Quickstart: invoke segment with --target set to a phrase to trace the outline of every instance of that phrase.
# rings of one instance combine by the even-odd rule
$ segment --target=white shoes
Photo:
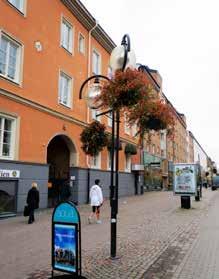
[[[96,224],[97,223],[98,224],[102,224],[102,221],[101,220],[97,220]]]

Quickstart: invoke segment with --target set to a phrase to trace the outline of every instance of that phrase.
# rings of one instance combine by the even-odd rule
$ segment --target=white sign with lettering
[[[20,170],[6,170],[0,169],[0,178],[19,178],[20,176]]]

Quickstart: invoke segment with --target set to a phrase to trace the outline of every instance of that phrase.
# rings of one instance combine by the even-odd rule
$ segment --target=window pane
[[[61,103],[69,106],[70,104],[70,78],[69,78],[63,74],[61,74],[60,79],[60,86],[59,99]]]
[[[11,133],[9,132],[4,131],[3,138],[3,143],[10,144],[11,138]]]
[[[5,119],[4,128],[5,131],[11,131],[11,127],[12,121],[13,120]]]
[[[63,47],[70,51],[71,51],[71,31],[72,33],[71,29],[72,30],[71,26],[69,26],[64,20],[62,23],[62,32],[61,37],[62,35],[62,41],[61,43]]]
[[[93,73],[96,74],[100,74],[99,63],[100,65],[100,58],[99,54],[95,51],[93,51]]]
[[[10,156],[10,145],[8,144],[3,144],[3,148],[2,155],[5,156]]]
[[[18,9],[22,11],[23,9],[23,0],[9,0],[10,4],[11,2],[12,4],[13,5]]]
[[[84,38],[81,34],[79,37],[79,51],[82,53],[84,53]]]
[[[0,73],[5,74],[6,72],[6,62],[7,50],[8,40],[6,40],[6,39],[2,37],[1,39],[0,48]]]

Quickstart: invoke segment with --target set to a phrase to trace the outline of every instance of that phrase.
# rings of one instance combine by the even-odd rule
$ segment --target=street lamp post
[[[112,133],[111,156],[111,161],[110,184],[110,195],[111,217],[111,248],[110,252],[111,256],[111,259],[116,259],[117,241],[117,225],[118,203],[119,175],[119,146],[120,114],[119,109],[115,110],[111,107],[110,110],[97,114],[97,117],[103,115],[108,114],[110,111],[112,114]],[[135,67],[135,56],[133,51],[131,51],[130,44],[130,40],[129,35],[125,34],[122,39],[121,45],[113,49],[110,58],[110,65],[113,71],[120,70],[124,71],[126,67]],[[110,82],[110,80],[108,77],[101,75],[94,75],[85,80],[81,86],[79,94],[79,98],[82,99],[82,92],[85,85],[90,81],[94,79],[94,83],[89,91],[88,89],[88,94],[87,98],[88,106],[93,109],[96,109],[102,105],[95,102],[96,97],[101,94],[100,80],[104,79]],[[114,156],[114,152],[116,149],[116,156]],[[115,171],[114,168],[114,159],[115,161]]]

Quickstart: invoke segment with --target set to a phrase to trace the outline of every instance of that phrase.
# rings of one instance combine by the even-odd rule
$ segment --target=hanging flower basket
[[[103,107],[109,107],[115,109],[115,110],[124,108],[128,108],[132,106],[137,104],[138,102],[144,98],[145,94],[148,90],[146,77],[144,73],[128,68],[127,70],[123,71],[120,70],[116,71],[115,75],[112,80],[111,80],[104,85],[101,95],[97,98],[97,102],[101,101]]]
[[[82,148],[86,155],[96,156],[100,151],[102,151],[105,146],[107,146],[108,140],[108,136],[105,130],[106,129],[105,125],[97,121],[94,121],[87,127],[83,130],[80,136],[80,139],[82,143]]]
[[[130,110],[128,115],[128,119],[130,123],[137,123],[139,133],[143,134],[151,130],[159,131],[160,130],[167,129],[167,132],[171,134],[174,128],[174,117],[172,112],[168,105],[166,104],[162,101],[157,98],[153,99],[154,98],[146,100],[140,103]]]
[[[112,147],[112,139],[111,135],[108,136],[107,149],[110,151]],[[122,150],[122,143],[123,142],[119,141],[119,150]],[[116,151],[116,138],[114,144],[114,148]]]
[[[125,151],[124,149],[125,154],[136,155],[137,153],[137,149],[135,145],[128,143],[127,143],[125,147]]]

